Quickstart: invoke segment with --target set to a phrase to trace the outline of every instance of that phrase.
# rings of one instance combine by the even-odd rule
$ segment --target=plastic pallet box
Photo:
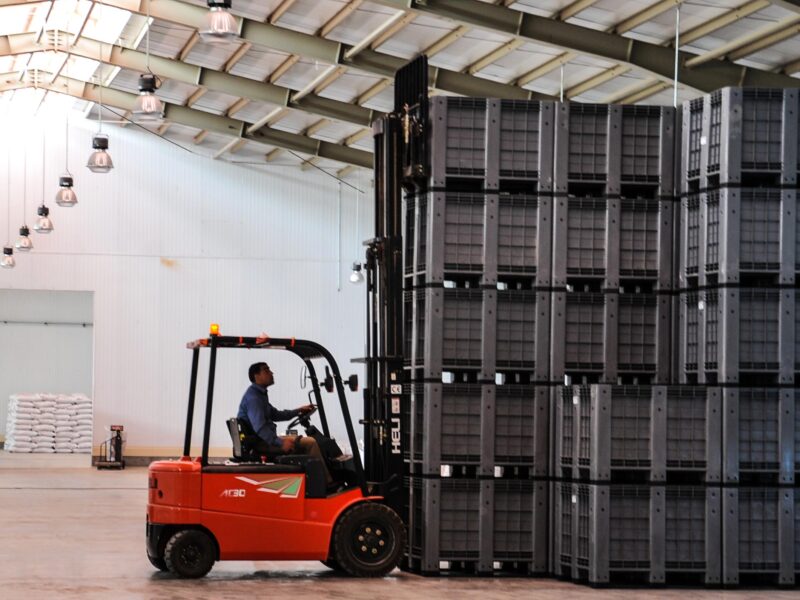
[[[665,583],[671,575],[696,574],[705,584],[719,584],[721,575],[721,562],[719,554],[721,511],[721,488],[700,486],[664,486],[572,483],[555,482],[555,507],[554,564],[557,575],[596,584],[613,582],[624,576],[653,584]]]
[[[616,383],[621,375],[632,378],[644,377],[655,382],[668,382],[670,374],[670,342],[672,302],[669,294],[570,291],[552,293],[551,370],[551,382],[564,381],[565,374],[574,378],[587,377],[600,381]]]
[[[521,180],[530,182],[532,192],[552,192],[552,172],[554,117],[554,104],[550,102],[450,97],[431,98],[430,112],[431,132],[431,151],[430,188],[445,189],[455,180],[473,179],[477,187],[487,190],[500,190],[502,180]]]
[[[409,554],[417,570],[430,575],[448,570],[455,563],[471,563],[474,572],[493,573],[496,563],[516,563],[523,566],[528,573],[545,573],[547,564],[548,482],[535,480],[422,478],[411,477],[409,485],[410,495]]]
[[[535,476],[546,476],[548,472],[548,430],[549,388],[543,386],[519,385],[413,383],[411,434],[413,441],[411,458],[416,464],[413,472],[428,475],[441,475],[443,465],[475,465],[481,476],[493,476],[496,467],[526,467],[528,472]]]
[[[679,342],[678,353],[680,383],[739,383],[757,375],[770,378],[772,383],[791,384],[794,380],[797,318],[796,307],[797,294],[795,290],[784,288],[710,287],[702,290],[687,290],[680,292]]]
[[[795,489],[788,487],[729,487],[723,489],[723,583],[727,585],[737,585],[755,577],[761,582],[767,581],[781,585],[793,585],[795,581],[796,560],[795,551],[797,529]]]
[[[554,207],[553,270],[553,283],[557,286],[566,284],[569,278],[599,278],[603,280],[603,288],[618,288],[621,279],[636,279],[653,282],[659,290],[672,289],[673,200],[578,197],[556,198]]]
[[[798,225],[796,191],[788,189],[750,188],[730,187],[689,195],[682,201],[681,231],[682,249],[681,282],[684,287],[695,277],[701,286],[712,280],[719,283],[739,283],[744,275],[754,274],[773,275],[775,283],[788,284],[794,283],[797,269]]]
[[[572,103],[561,103],[556,105],[557,118],[555,140],[555,178],[557,194],[569,193],[575,184],[601,184],[604,195],[618,195],[627,187],[650,190],[652,198],[673,197],[673,170],[675,147],[675,111],[671,108],[652,106],[630,106]]]
[[[539,286],[549,286],[552,257],[551,247],[552,225],[552,199],[548,196],[519,193],[485,193],[450,191],[430,191],[406,199],[405,236],[405,272],[429,283],[443,282],[451,274],[467,274],[479,276],[483,285],[494,285],[503,274],[534,279]]]
[[[740,483],[749,479],[774,484],[793,484],[795,480],[797,446],[800,433],[796,416],[798,407],[795,388],[743,388],[731,387],[721,389],[723,399],[724,483]]]
[[[796,89],[762,89],[729,87],[685,103],[683,109],[683,192],[688,192],[693,187],[705,188],[716,185],[746,183],[750,177],[773,176],[769,181],[776,185],[794,184],[797,180],[798,162],[798,93]]]
[[[530,290],[430,287],[416,290],[406,300],[406,350],[411,353],[411,365],[423,368],[427,379],[441,378],[443,371],[474,370],[479,381],[494,381],[498,371],[529,373],[534,381],[548,380],[549,355],[550,296],[548,292]],[[409,306],[414,313],[408,316]]]
[[[718,389],[695,386],[626,386],[592,385],[558,388],[556,393],[555,454],[556,476],[589,481],[612,481],[636,477],[641,481],[661,482],[682,480],[693,482],[719,483],[721,478],[721,402]]]

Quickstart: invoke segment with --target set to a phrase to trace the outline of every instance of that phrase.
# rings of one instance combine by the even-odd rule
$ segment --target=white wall
[[[0,290],[0,435],[5,435],[8,398],[10,394],[32,392],[92,394],[92,341],[93,337],[92,294],[88,292]]]
[[[372,190],[361,197],[359,234],[355,227],[357,193],[342,186],[342,235],[337,235],[337,181],[322,173],[284,166],[263,170],[197,157],[133,128],[108,127],[116,169],[109,175],[92,174],[83,166],[89,153],[91,132],[84,122],[71,135],[71,165],[80,204],[67,210],[51,202],[63,163],[63,125],[56,125],[47,143],[46,194],[56,228],[50,236],[34,234],[35,252],[17,256],[17,268],[0,271],[0,289],[75,290],[94,293],[94,355],[95,445],[101,441],[104,427],[113,422],[126,426],[129,454],[176,452],[182,443],[191,354],[184,346],[188,340],[205,336],[210,322],[219,322],[223,334],[293,336],[317,340],[333,352],[345,375],[362,370],[350,365],[350,359],[363,354],[365,288],[347,282],[360,240],[371,236]],[[299,388],[300,360],[285,353],[231,350],[220,355],[211,446],[230,448],[223,420],[234,413],[247,383],[246,369],[250,362],[266,358],[277,374],[271,398],[276,405],[287,407],[306,402]],[[5,174],[5,148],[11,151],[12,240],[22,218],[22,151],[28,147],[28,224],[32,226],[41,196],[41,138],[35,125],[18,121],[4,126],[0,172]],[[362,416],[361,397],[359,392],[349,396],[354,422]],[[5,229],[5,204],[0,201],[0,221]],[[343,428],[339,422],[333,432],[343,439]],[[202,417],[196,416],[195,442]],[[336,259],[341,245],[341,266]]]

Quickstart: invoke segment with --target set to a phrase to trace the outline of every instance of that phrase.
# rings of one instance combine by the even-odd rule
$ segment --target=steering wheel
[[[306,413],[299,415],[292,420],[287,426],[287,430],[291,430],[299,424],[303,425],[305,429],[310,424],[309,420],[312,415],[318,410],[316,405],[312,405],[312,410]]]

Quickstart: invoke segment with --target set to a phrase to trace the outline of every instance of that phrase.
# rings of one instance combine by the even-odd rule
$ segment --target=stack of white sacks
[[[92,448],[92,400],[82,394],[18,394],[10,396],[7,419],[5,449],[11,452],[50,453],[90,453]]]

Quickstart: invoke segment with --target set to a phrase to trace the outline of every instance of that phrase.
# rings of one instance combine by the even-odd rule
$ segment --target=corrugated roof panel
[[[464,70],[474,63],[495,50],[512,38],[479,30],[471,30],[470,32],[430,59],[430,64],[458,71]]]
[[[150,52],[155,55],[173,58],[178,56],[193,34],[194,30],[186,27],[179,26],[159,20],[154,20],[150,30]],[[144,53],[146,44],[145,38],[142,39],[137,49]]]
[[[191,107],[216,114],[224,114],[231,105],[239,99],[235,96],[214,91],[206,91]]]
[[[275,109],[277,105],[267,103],[258,101],[251,101],[242,108],[234,113],[232,117],[238,120],[244,121],[248,123],[254,123]]]
[[[329,38],[351,45],[356,45],[396,15],[399,11],[372,3],[366,2],[353,12],[336,28],[329,34]]]
[[[401,30],[380,47],[380,52],[396,56],[411,59],[429,47],[456,28],[456,24],[446,20],[432,18],[426,15],[419,15],[416,19]]]
[[[253,46],[245,54],[233,67],[230,72],[235,75],[241,76],[260,81],[264,81],[278,66],[284,62],[289,55],[285,53]]]
[[[278,21],[279,26],[307,33],[313,34],[319,29],[342,8],[347,4],[339,0],[328,0],[324,2],[319,2],[319,0],[297,0],[292,6]]]
[[[220,44],[206,43],[201,40],[196,43],[184,60],[188,63],[213,69],[221,70],[238,47],[238,44]]]
[[[352,102],[360,95],[382,80],[381,78],[366,74],[356,70],[349,70],[321,92],[321,96],[347,102]]]

